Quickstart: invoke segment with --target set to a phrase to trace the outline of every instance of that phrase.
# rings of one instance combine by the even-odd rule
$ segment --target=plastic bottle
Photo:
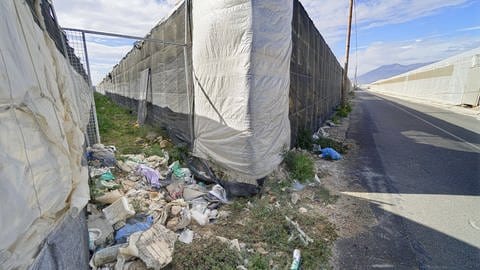
[[[290,270],[298,270],[300,267],[301,257],[301,253],[299,249],[295,249],[293,253],[293,261],[291,265]]]

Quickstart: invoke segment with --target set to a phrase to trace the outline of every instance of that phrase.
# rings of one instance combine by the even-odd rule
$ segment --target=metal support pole
[[[350,0],[349,13],[348,25],[347,29],[346,50],[345,64],[344,67],[341,94],[341,106],[345,106],[347,102],[346,99],[347,93],[348,73],[349,52],[350,48],[351,25],[352,21],[353,0]]]
[[[194,102],[193,96],[194,96],[191,90],[190,84],[190,75],[188,71],[188,53],[187,46],[188,42],[189,18],[188,14],[189,10],[189,0],[185,0],[185,25],[184,29],[185,33],[185,46],[183,46],[184,62],[184,69],[186,84],[189,113],[189,119],[190,137],[192,149],[193,149],[194,139],[194,110],[193,106]]]
[[[95,99],[93,97],[93,87],[92,83],[91,74],[89,62],[87,47],[86,43],[85,32],[81,32],[82,34],[82,38],[83,46],[85,57],[86,66],[88,74],[89,83],[90,89],[92,93],[92,107],[94,118],[95,125],[96,139],[97,143],[101,143],[100,136],[99,132],[98,121],[96,113]]]

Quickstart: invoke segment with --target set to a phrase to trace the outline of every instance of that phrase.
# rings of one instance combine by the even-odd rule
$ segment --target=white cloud
[[[358,76],[382,65],[397,63],[406,64],[429,62],[443,59],[470,49],[480,46],[480,36],[460,36],[449,33],[443,33],[397,42],[391,42],[379,36],[379,41],[359,47],[358,55],[351,49],[350,56],[349,76],[353,77],[356,66]],[[358,31],[378,27],[407,22],[420,18],[433,15],[443,9],[456,6],[462,6],[472,4],[473,0],[446,0],[442,1],[434,0],[391,0],[387,1],[375,0],[366,0],[361,2],[357,0],[356,18]],[[344,42],[347,22],[348,6],[348,1],[336,1],[300,0],[328,44],[332,47]],[[339,62],[343,64],[344,52],[336,52]],[[473,26],[458,31],[471,31],[478,30],[480,26]]]
[[[136,36],[144,36],[165,16],[173,9],[178,0],[168,0],[164,1],[148,0],[55,0],[54,4],[59,23],[62,27],[75,28],[117,33]],[[87,46],[93,83],[96,84],[102,80],[115,64],[119,62],[122,58],[132,47],[132,41],[91,35],[87,35]]]
[[[430,62],[444,59],[449,57],[480,46],[480,38],[472,36],[464,36],[453,39],[449,36],[444,36],[440,37],[430,38],[410,41],[392,42],[379,42],[373,43],[365,49],[359,50],[358,55],[359,62],[358,65],[358,76],[382,65],[397,63],[406,65],[409,64]],[[355,64],[356,65],[354,56],[349,73],[353,76]]]
[[[480,24],[479,26],[474,26],[460,29],[457,31],[473,31],[480,30]]]
[[[447,7],[457,6],[473,2],[470,0],[445,0],[441,1],[435,0],[391,0],[387,1],[375,0],[366,0],[357,4],[356,15],[357,26],[360,29],[372,28],[390,24],[395,24],[410,21],[422,17],[429,16]],[[331,45],[344,40],[347,22],[348,8],[348,1],[328,0],[330,1],[306,0],[301,0],[302,3],[317,27],[325,38],[327,43]]]
[[[174,7],[176,1],[136,0],[61,0],[55,0],[54,4],[59,22],[62,27],[81,28],[101,31],[143,36],[148,33],[151,28]]]
[[[93,42],[88,42],[88,51],[90,62],[91,62],[90,67],[92,75],[92,82],[95,84],[99,82],[104,78],[107,73],[111,71],[112,67],[120,61],[127,53],[133,46],[109,46],[104,44]]]
[[[143,36],[163,17],[171,11],[178,0],[54,0],[55,7],[60,24],[65,27],[79,28]],[[360,47],[358,52],[359,66],[358,75],[384,64],[398,63],[405,64],[416,62],[424,62],[442,59],[478,44],[478,38],[471,37],[451,38],[443,36],[418,37],[418,41],[414,40],[399,42],[377,42]],[[404,22],[431,15],[444,8],[462,5],[468,5],[473,0],[391,0],[387,1],[375,0],[366,0],[357,2],[357,24],[359,30]],[[331,48],[344,40],[345,30],[347,22],[348,1],[330,0],[300,0]],[[99,82],[122,57],[130,50],[132,41],[125,42],[101,37],[88,35],[88,47],[93,83]],[[351,55],[350,74],[355,69],[355,55],[352,50]],[[460,30],[465,31],[478,30],[478,25]],[[343,52],[337,52],[338,59],[343,63]]]

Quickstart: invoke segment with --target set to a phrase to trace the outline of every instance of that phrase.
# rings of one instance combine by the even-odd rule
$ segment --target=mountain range
[[[419,63],[407,65],[396,64],[384,65],[377,68],[361,75],[357,78],[358,84],[367,84],[383,79],[389,78],[418,68],[430,64],[434,62],[430,62],[428,63]]]

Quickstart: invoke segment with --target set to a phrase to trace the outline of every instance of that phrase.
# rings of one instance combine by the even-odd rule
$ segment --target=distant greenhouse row
[[[170,15],[153,28],[147,37],[179,43],[187,43],[186,51],[183,47],[146,41],[132,49],[113,69],[98,86],[97,90],[111,97],[114,101],[135,111],[139,108],[139,102],[146,105],[146,121],[167,128],[174,138],[189,143],[195,156],[214,161],[228,171],[239,182],[252,182],[269,174],[282,161],[281,152],[296,141],[298,130],[316,131],[324,120],[331,116],[334,109],[340,102],[342,75],[343,70],[330,49],[298,0],[293,1],[285,0],[280,1],[266,0],[260,1],[230,1],[194,1],[186,8],[182,1]]]

